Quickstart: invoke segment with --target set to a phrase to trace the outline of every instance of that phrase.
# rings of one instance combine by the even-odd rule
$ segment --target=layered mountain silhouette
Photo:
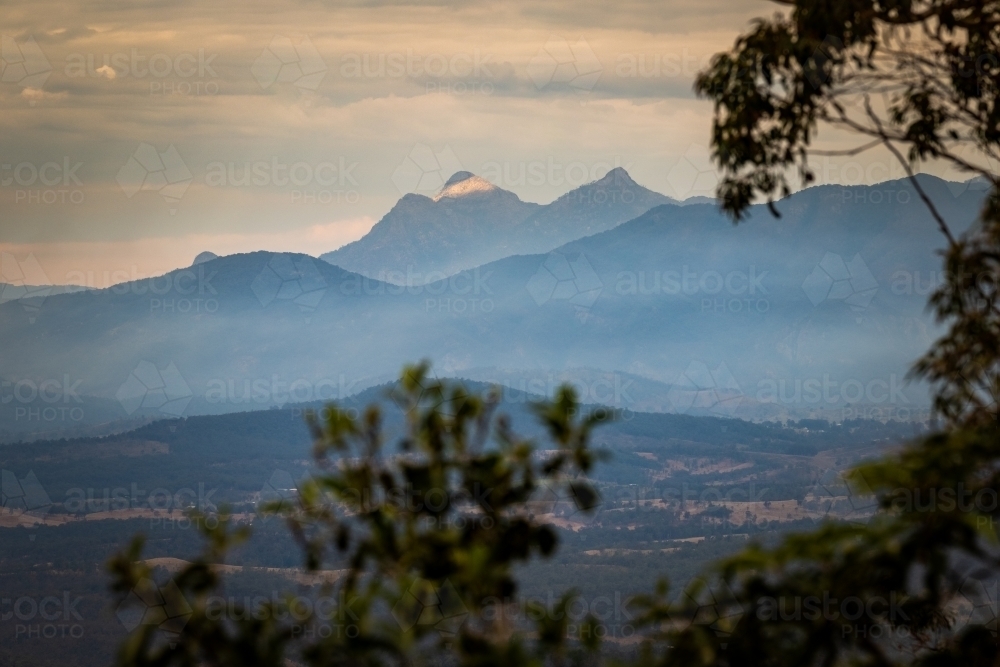
[[[640,186],[621,167],[610,170],[603,178],[575,189],[547,205],[524,202],[515,194],[497,187],[480,177],[465,171],[454,174],[434,198],[408,193],[361,239],[320,257],[327,262],[360,274],[397,284],[422,284],[511,255],[545,252],[572,240],[608,230],[659,205],[679,202]]]
[[[55,380],[71,385],[75,396],[52,403],[14,399],[1,405],[0,421],[19,427],[16,410],[82,406],[84,423],[91,419],[89,400],[99,401],[92,414],[106,420],[109,400],[122,418],[165,417],[246,410],[342,397],[394,377],[404,363],[428,358],[439,374],[551,389],[551,378],[578,379],[586,400],[631,409],[763,418],[820,414],[838,419],[859,416],[904,417],[928,405],[922,388],[905,384],[906,371],[939,333],[926,309],[927,296],[940,282],[942,236],[908,181],[861,187],[816,186],[779,201],[780,220],[754,206],[747,222],[735,226],[712,205],[660,205],[627,222],[544,253],[506,257],[425,285],[397,286],[303,255],[261,252],[216,258],[157,278],[78,293],[48,296],[29,311],[18,301],[0,304],[0,360],[6,397],[16,383]],[[958,233],[976,219],[984,192],[922,175],[922,185]],[[467,189],[462,201],[472,209],[476,197],[497,197],[488,185],[466,178],[451,183]]]

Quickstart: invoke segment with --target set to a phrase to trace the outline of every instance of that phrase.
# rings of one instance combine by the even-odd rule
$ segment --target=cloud
[[[480,173],[487,165],[517,173],[526,164],[583,164],[588,174],[595,165],[621,163],[643,185],[669,194],[668,173],[693,142],[708,145],[711,105],[691,94],[691,81],[713,53],[728,48],[752,18],[772,12],[770,4],[699,0],[679,0],[668,7],[652,0],[626,0],[615,6],[595,0],[537,3],[526,0],[486,5],[465,0],[444,0],[436,5],[410,0],[364,0],[333,4],[277,0],[261,12],[247,13],[234,0],[186,5],[183,12],[163,2],[132,7],[124,20],[119,5],[87,5],[41,0],[29,11],[7,17],[5,27],[19,45],[33,38],[51,69],[42,86],[0,85],[0,101],[8,110],[0,146],[6,164],[82,163],[78,185],[0,187],[0,203],[8,214],[0,220],[0,243],[46,247],[64,274],[78,251],[86,268],[138,264],[150,273],[174,268],[204,249],[225,252],[256,249],[326,251],[356,238],[389,210],[399,196],[391,175],[415,144],[452,148],[464,168]],[[141,144],[175,148],[193,175],[182,201],[168,207],[148,192],[128,198],[114,179]],[[207,185],[205,176],[213,162],[242,175],[246,164],[342,163],[351,168],[351,180],[321,187]],[[541,185],[505,184],[525,200],[545,203],[569,190],[568,184],[548,181]],[[568,74],[559,42],[588,45],[585,56]],[[47,197],[53,204],[31,205]]]
[[[50,92],[36,88],[27,87],[21,91],[20,96],[29,102],[29,105],[33,106],[40,102],[45,102],[60,101],[64,100],[68,97],[68,93],[64,91],[56,92]]]

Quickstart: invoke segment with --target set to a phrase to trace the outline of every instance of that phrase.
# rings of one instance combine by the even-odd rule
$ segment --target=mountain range
[[[906,370],[940,333],[926,310],[927,295],[940,282],[942,237],[909,181],[855,187],[823,186],[806,189],[776,203],[782,217],[774,219],[764,206],[753,207],[748,220],[736,227],[712,204],[659,204],[624,223],[540,253],[507,256],[427,283],[400,286],[303,255],[260,252],[211,258],[157,278],[77,293],[47,295],[42,302],[0,304],[0,428],[14,434],[39,429],[58,430],[104,422],[239,411],[342,398],[393,378],[404,363],[428,358],[440,375],[500,383],[536,394],[549,394],[560,381],[572,381],[584,401],[633,410],[775,419],[793,416],[912,418],[927,410],[926,390],[905,382]],[[921,184],[959,233],[976,218],[984,192],[921,175]],[[444,191],[464,183],[473,191],[460,201],[474,226],[476,201],[492,206],[506,195],[474,191],[480,186],[470,177],[452,181]]]
[[[600,179],[577,188],[546,205],[524,202],[515,194],[497,187],[485,179],[465,171],[454,174],[434,198],[408,193],[361,239],[321,256],[324,261],[363,275],[396,284],[419,285],[512,255],[546,252],[572,240],[608,230],[659,205],[679,202],[637,184],[623,168],[616,167]]]

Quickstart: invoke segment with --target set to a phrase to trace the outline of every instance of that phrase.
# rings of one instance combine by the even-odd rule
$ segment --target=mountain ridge
[[[360,274],[398,284],[422,284],[511,255],[548,251],[571,240],[609,229],[658,205],[679,203],[675,200],[638,185],[622,167],[616,167],[601,178],[576,188],[545,205],[522,201],[515,193],[505,190],[470,172],[464,171],[451,175],[435,198],[406,193],[363,238],[320,256],[322,260]]]
[[[439,373],[460,377],[465,370],[499,368],[510,381],[590,368],[626,382],[641,376],[650,386],[625,398],[625,407],[768,418],[841,410],[846,399],[816,406],[802,397],[801,384],[826,376],[843,386],[870,387],[876,403],[863,396],[868,408],[916,409],[922,406],[918,388],[900,389],[906,370],[940,333],[926,309],[927,295],[940,278],[940,232],[908,183],[904,181],[852,189],[830,186],[811,187],[776,203],[783,217],[774,220],[763,206],[754,206],[747,222],[735,227],[714,205],[658,206],[623,224],[540,254],[513,255],[427,284],[406,287],[365,277],[301,254],[258,252],[226,256],[151,279],[24,304],[14,301],[0,305],[0,367],[8,383],[67,379],[76,392],[119,403],[122,418],[162,413],[159,404],[134,409],[139,394],[163,377],[165,386],[186,386],[167,407],[184,414],[266,408],[295,386],[328,394],[396,375],[403,363],[428,358]],[[921,176],[923,186],[958,233],[978,215],[983,193],[967,190],[956,196],[942,180]],[[872,192],[905,191],[910,204],[872,203]],[[30,409],[15,400],[0,406],[0,421],[16,422],[16,409]],[[594,385],[605,395],[607,380],[592,374]],[[769,402],[771,384],[779,388],[778,403]],[[881,404],[884,386],[897,403]],[[743,392],[729,397],[726,386]],[[101,407],[94,419],[110,413]]]

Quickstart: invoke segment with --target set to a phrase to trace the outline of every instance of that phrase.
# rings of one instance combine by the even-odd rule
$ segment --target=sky
[[[680,199],[713,193],[716,179],[707,151],[712,106],[692,93],[693,76],[757,17],[772,14],[776,4],[719,0],[524,2],[257,2],[81,1],[70,3],[42,0],[0,6],[3,69],[0,85],[5,127],[0,139],[0,250],[18,261],[34,256],[39,281],[103,286],[187,266],[202,250],[223,254],[261,250],[302,252],[316,256],[362,237],[404,193],[433,194],[454,171],[471,170],[528,201],[544,203],[621,165],[643,186]],[[870,183],[903,176],[883,155],[825,163],[819,182]]]

